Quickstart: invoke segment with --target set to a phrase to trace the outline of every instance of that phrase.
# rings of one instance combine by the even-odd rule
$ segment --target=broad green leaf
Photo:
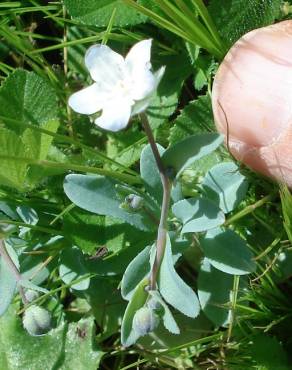
[[[223,136],[215,133],[205,133],[191,136],[175,144],[167,149],[162,156],[162,160],[166,168],[172,169],[177,177],[181,174],[182,171],[188,167],[194,162],[216,150],[223,141]]]
[[[23,158],[28,157],[25,146],[19,136],[14,132],[4,128],[0,128],[0,157],[3,156],[0,161],[0,185],[3,185],[15,188],[20,190],[24,188],[27,171],[27,165],[16,158],[19,157]]]
[[[39,337],[31,337],[23,328],[20,319],[12,307],[0,320],[0,368],[4,370],[34,370],[38,369],[47,370],[52,370],[56,369],[65,370],[77,369],[96,370],[104,353],[94,345],[95,331],[95,327],[94,320],[90,317],[68,325],[62,325],[57,328],[52,330],[46,335]]]
[[[230,46],[244,34],[251,30],[272,24],[279,15],[282,1],[280,0],[267,0],[263,1],[245,0],[210,0],[209,11],[215,23],[220,34]]]
[[[110,179],[100,176],[78,175],[67,175],[64,184],[64,191],[70,200],[79,207],[86,210],[97,214],[111,216],[120,219],[141,230],[150,230],[154,228],[148,216],[138,213],[128,212],[121,208],[120,206],[123,200],[119,199],[116,192],[115,186],[117,183]]]
[[[59,274],[61,278],[65,284],[69,284],[76,280],[82,279],[82,280],[70,286],[76,290],[86,290],[89,286],[90,282],[90,278],[87,276],[88,274],[85,264],[84,256],[80,250],[76,247],[70,248],[67,247],[61,252],[60,257]]]
[[[28,151],[30,157],[36,159],[42,160],[46,159],[50,149],[51,144],[53,140],[53,137],[36,131],[32,129],[28,128],[23,132],[22,139]],[[59,126],[59,120],[53,119],[42,125],[42,129],[43,128],[55,134]]]
[[[158,202],[160,205],[162,198],[162,194],[163,192],[160,175],[156,163],[150,144],[146,145],[141,154],[140,164],[140,168],[141,176],[145,184],[146,189]],[[157,145],[160,155],[164,154],[165,149],[157,143]]]
[[[73,208],[67,213],[63,217],[63,230],[69,240],[84,252],[89,254],[93,254],[98,248],[106,243],[105,228],[105,217],[93,214],[76,207]]]
[[[57,96],[54,90],[48,82],[33,72],[28,72],[21,69],[16,69],[12,74],[8,76],[0,89],[0,116],[2,116],[22,122],[38,125],[46,125],[58,116]],[[9,121],[2,118],[8,127],[19,133],[23,132],[24,128],[13,124]]]
[[[197,100],[192,101],[183,109],[178,117],[174,120],[173,125],[170,129],[170,133],[169,138],[170,145],[173,145],[191,135],[212,130],[214,127],[213,115],[212,111],[211,102],[209,95],[204,96],[200,96]]]
[[[228,229],[224,230],[219,228],[208,231],[206,235],[200,239],[200,244],[206,257],[212,266],[223,272],[234,275],[244,275],[255,271],[256,265],[253,259],[253,255],[245,241],[237,234],[233,231]]]
[[[144,290],[148,283],[147,278],[138,285],[129,303],[128,304],[123,318],[121,330],[121,341],[123,346],[129,346],[133,344],[138,340],[139,336],[132,328],[133,320],[135,314],[137,310],[144,306],[147,299],[148,293]]]
[[[266,334],[258,334],[251,338],[250,345],[250,353],[251,357],[256,364],[255,368],[262,370],[288,370],[291,368],[291,364],[289,360],[289,356],[283,347],[282,343],[280,343],[277,337],[273,337]]]
[[[128,266],[123,276],[121,284],[121,294],[124,299],[130,300],[136,288],[141,281],[149,274],[150,270],[150,254],[151,246],[148,246],[140,252],[131,262]]]
[[[214,200],[225,213],[230,212],[235,209],[238,204],[243,200],[246,194],[248,187],[248,183],[245,177],[240,174],[238,166],[232,162],[224,162],[226,163],[221,163],[215,166],[209,170],[204,179],[202,184],[204,187],[209,198]]]
[[[149,294],[158,302],[162,305],[164,311],[162,317],[164,326],[170,333],[175,334],[180,334],[180,330],[168,306],[164,301],[160,295],[158,291],[152,291],[154,290],[150,291],[149,290]]]
[[[230,320],[230,311],[228,306],[232,300],[232,292],[234,280],[234,276],[229,274],[224,273],[213,267],[212,266],[207,259],[204,259],[201,266],[198,278],[198,295],[201,307],[208,318],[217,326],[226,326]]]
[[[122,317],[126,307],[126,302],[122,300],[120,292],[117,288],[118,283],[115,278],[93,277],[90,282],[90,286],[87,290],[82,292],[89,305],[93,315],[100,329],[98,335],[98,341],[105,339],[119,331]]]
[[[191,198],[183,200],[178,202],[173,205],[172,210],[175,216],[182,220],[184,225],[182,229],[182,234],[190,232],[197,232],[206,231],[213,228],[221,225],[225,222],[225,218],[223,213],[217,205],[205,198]]]
[[[89,25],[93,25],[99,27],[106,27],[109,22],[113,12],[116,10],[114,21],[114,26],[123,27],[131,25],[132,26],[146,21],[146,17],[140,13],[125,5],[122,0],[102,0],[98,1],[98,3],[94,0],[78,1],[80,0],[65,0],[64,2],[66,7],[73,19],[79,20],[82,23]]]
[[[159,275],[158,283],[159,291],[165,301],[181,312],[187,316],[194,318],[197,317],[200,311],[199,302],[197,297],[195,293],[180,277],[175,270],[173,260],[171,247],[171,243],[168,235],[167,237],[166,247],[162,263],[160,268]]]

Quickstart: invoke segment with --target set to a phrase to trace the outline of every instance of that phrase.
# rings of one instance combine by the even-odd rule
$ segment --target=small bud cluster
[[[120,207],[128,211],[133,212],[140,210],[143,206],[144,201],[143,198],[137,195],[133,194],[129,194],[125,199],[123,203],[122,203]]]
[[[38,336],[46,334],[51,328],[51,314],[45,309],[36,305],[31,305],[33,306],[28,307],[25,312],[23,318],[23,325],[24,327],[30,335],[34,336]]]

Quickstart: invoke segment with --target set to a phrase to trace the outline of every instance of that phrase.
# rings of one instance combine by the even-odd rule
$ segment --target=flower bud
[[[29,334],[33,336],[37,336],[45,334],[50,330],[51,326],[51,314],[45,309],[41,307],[35,305],[31,305],[25,312],[23,318],[23,325]]]
[[[152,299],[151,297],[147,303],[147,306],[152,310],[157,310],[157,311],[161,310],[162,306],[153,296]]]
[[[125,199],[123,203],[121,204],[121,208],[125,209],[129,211],[136,211],[141,209],[143,205],[144,201],[143,198],[137,195],[133,194],[129,194]]]
[[[148,307],[143,307],[136,311],[136,312],[133,319],[133,328],[139,336],[143,336],[155,330],[159,323],[159,319],[157,314],[155,314],[153,310]]]
[[[25,296],[28,302],[30,303],[36,299],[40,296],[39,292],[36,291],[31,289],[29,289],[25,292]]]

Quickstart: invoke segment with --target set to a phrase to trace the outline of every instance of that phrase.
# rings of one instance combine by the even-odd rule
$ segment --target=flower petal
[[[128,124],[131,114],[131,101],[124,99],[117,99],[111,102],[103,107],[102,115],[95,120],[95,124],[104,129],[111,131],[116,132],[125,128]]]
[[[142,100],[136,101],[132,107],[131,117],[142,112],[146,110],[149,105],[152,98],[152,96],[148,96],[148,97]]]
[[[98,83],[101,89],[107,91],[111,90],[119,80],[123,80],[125,75],[125,61],[123,57],[119,54],[115,52],[106,45],[96,44],[98,45],[94,45],[87,50],[85,57],[85,64],[89,71],[93,80]]]
[[[149,40],[144,40],[137,43],[131,48],[127,55],[125,59],[126,64],[129,69],[135,68],[139,68],[143,69],[147,66],[149,71],[151,67],[150,61],[151,57],[151,53],[152,39],[147,39]]]
[[[92,84],[92,85],[75,93],[70,96],[68,103],[71,108],[75,111],[82,114],[92,114],[97,112],[102,109],[104,103],[108,101],[108,96],[100,91],[98,84]]]

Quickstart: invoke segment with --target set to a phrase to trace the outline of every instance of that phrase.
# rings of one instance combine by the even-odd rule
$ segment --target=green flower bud
[[[155,314],[153,310],[148,307],[143,307],[136,311],[136,312],[133,319],[133,328],[139,336],[143,336],[155,330],[157,327],[159,323],[159,318],[157,314]]]
[[[143,198],[137,195],[133,194],[129,194],[125,199],[123,203],[121,204],[121,208],[122,208],[128,211],[136,211],[140,210],[143,206],[144,200]]]
[[[27,300],[29,303],[33,301],[39,297],[40,296],[39,292],[36,291],[31,289],[29,289],[25,292],[25,296]]]
[[[31,305],[25,312],[23,318],[23,325],[29,334],[33,336],[37,336],[45,334],[51,329],[51,314],[45,309],[41,307],[35,305]]]

